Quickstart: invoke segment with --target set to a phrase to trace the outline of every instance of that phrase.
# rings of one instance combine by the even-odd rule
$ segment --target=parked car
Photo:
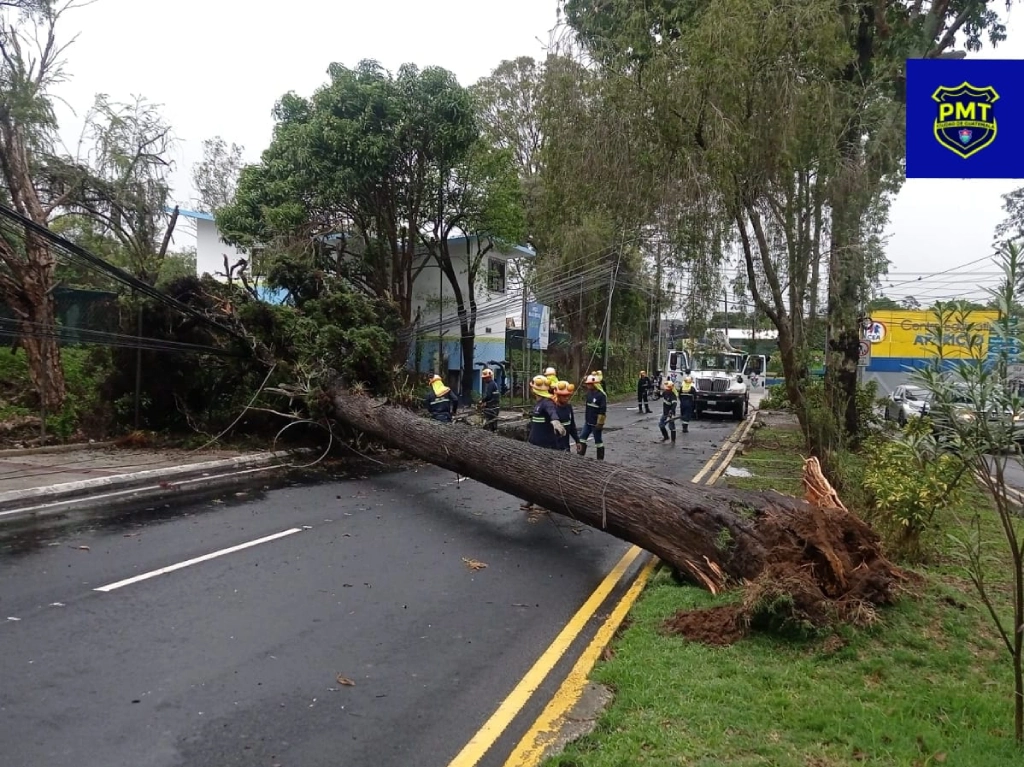
[[[886,402],[884,413],[884,420],[895,420],[901,427],[905,426],[910,419],[928,414],[931,394],[928,390],[917,386],[901,385],[896,388],[891,396]]]
[[[1010,441],[1018,443],[1024,442],[1024,413],[1015,413],[1009,408],[1002,412],[997,408],[991,406],[984,411],[980,409],[967,390],[956,388],[953,392],[948,404],[948,415],[966,426],[982,419],[989,423],[989,433],[1004,446],[1008,444],[1003,440],[1008,437]],[[944,414],[940,414],[939,410],[946,410],[936,406],[933,401],[929,406],[934,432],[943,442],[954,433]]]

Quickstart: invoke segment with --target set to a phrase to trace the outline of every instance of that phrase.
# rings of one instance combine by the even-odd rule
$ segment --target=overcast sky
[[[271,137],[273,102],[290,89],[307,96],[326,80],[326,66],[334,60],[350,66],[370,57],[393,69],[405,62],[449,68],[465,86],[488,74],[501,60],[523,55],[541,57],[556,19],[556,0],[375,0],[371,2],[299,0],[265,6],[240,0],[180,0],[170,5],[141,0],[101,0],[67,15],[63,35],[80,34],[67,53],[70,79],[58,93],[69,105],[60,109],[64,139],[74,146],[83,116],[98,91],[120,100],[138,93],[161,105],[180,142],[174,179],[176,197],[184,204],[191,198],[190,168],[201,156],[201,140],[217,135],[245,146],[247,159],[254,162]],[[1000,196],[1018,185],[1009,181],[955,180],[908,180],[893,206],[888,251],[893,298],[917,291],[923,299],[942,298],[957,292],[977,267],[962,266],[990,253],[994,227],[1003,219]],[[1009,41],[985,57],[1024,58],[1024,25],[1018,15],[1010,20]],[[924,274],[924,283],[902,285]],[[929,276],[952,268],[951,274]]]

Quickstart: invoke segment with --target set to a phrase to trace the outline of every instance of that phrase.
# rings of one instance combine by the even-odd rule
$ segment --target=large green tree
[[[412,322],[412,286],[424,262],[418,257],[423,229],[430,224],[431,206],[436,204],[440,179],[463,161],[480,135],[469,94],[447,70],[432,67],[421,70],[407,63],[393,76],[374,61],[363,61],[352,69],[336,63],[329,67],[329,82],[307,99],[290,92],[274,108],[276,123],[273,139],[258,165],[246,167],[241,174],[233,203],[216,212],[218,226],[227,240],[247,248],[270,248],[280,240],[330,242],[345,266],[347,279],[367,294],[394,301],[406,326]]]
[[[517,243],[524,235],[524,220],[519,181],[511,151],[492,147],[481,139],[469,151],[465,157],[450,168],[438,168],[432,184],[435,190],[425,211],[424,231],[421,238],[426,252],[442,271],[454,298],[459,323],[462,364],[462,393],[470,392],[474,373],[476,324],[478,315],[478,278],[486,257],[494,248]]]

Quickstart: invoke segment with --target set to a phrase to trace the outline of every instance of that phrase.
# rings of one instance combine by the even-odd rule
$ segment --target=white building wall
[[[507,322],[511,319],[517,328],[521,323],[522,308],[521,301],[522,296],[514,261],[520,255],[493,250],[484,256],[479,268],[476,281],[476,296],[478,307],[476,329],[477,337],[490,336],[504,338]],[[442,331],[447,338],[457,339],[458,335],[457,305],[452,287],[447,278],[436,264],[429,258],[414,283],[412,313],[414,318],[420,312],[420,326],[430,327],[428,335],[437,336],[436,324],[444,318]],[[452,248],[451,255],[464,297],[468,291],[468,259],[463,244]],[[505,262],[505,292],[488,290],[488,259]],[[440,308],[437,301],[439,293],[441,297]]]
[[[227,256],[229,264],[233,264],[241,258],[248,258],[245,254],[222,240],[216,226],[215,222],[203,219],[196,219],[196,265],[197,277],[207,273],[223,281],[224,257]]]

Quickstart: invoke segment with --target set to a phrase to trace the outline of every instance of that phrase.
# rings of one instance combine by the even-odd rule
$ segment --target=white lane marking
[[[179,563],[145,573],[94,589],[100,592],[108,592],[148,579],[235,552],[303,531],[296,527],[251,541],[217,551]]]

